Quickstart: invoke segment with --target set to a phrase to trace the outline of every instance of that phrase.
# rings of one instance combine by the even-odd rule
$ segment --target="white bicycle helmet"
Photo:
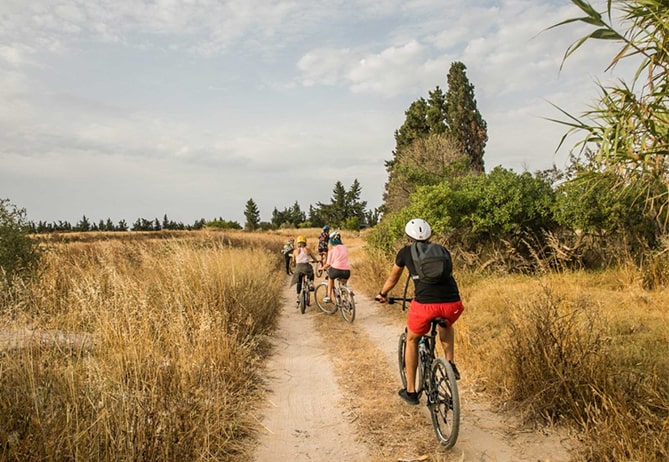
[[[431,230],[430,226],[426,221],[422,219],[417,218],[411,220],[406,224],[405,229],[405,233],[412,239],[418,241],[423,241],[428,240],[431,235]]]

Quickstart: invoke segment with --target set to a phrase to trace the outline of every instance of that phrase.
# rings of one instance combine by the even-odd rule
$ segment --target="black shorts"
[[[337,279],[341,279],[346,280],[350,279],[350,270],[342,270],[331,267],[327,269],[328,277],[333,280]]]

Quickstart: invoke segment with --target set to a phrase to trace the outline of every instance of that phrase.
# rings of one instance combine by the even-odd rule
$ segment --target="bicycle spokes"
[[[435,432],[442,445],[449,448],[454,445],[458,437],[460,416],[459,397],[454,371],[448,362],[442,358],[438,358],[433,362],[432,369],[432,384],[430,392],[430,399],[428,403],[431,413],[432,421]]]

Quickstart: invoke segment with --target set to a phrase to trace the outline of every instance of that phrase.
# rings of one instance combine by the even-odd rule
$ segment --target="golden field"
[[[0,354],[0,460],[248,460],[259,424],[251,411],[264,390],[262,369],[282,301],[278,296],[286,282],[279,251],[287,235],[305,234],[313,248],[319,230],[288,230],[274,233],[198,232],[106,235],[50,239],[39,281],[3,292],[0,301],[0,330],[4,347]],[[584,442],[575,459],[660,461],[669,459],[669,351],[669,289],[646,290],[632,267],[594,273],[570,272],[527,276],[515,275],[497,276],[459,272],[455,272],[467,310],[456,324],[458,365],[476,383],[476,388],[501,406],[521,412],[527,421],[572,425]],[[357,293],[373,297],[393,263],[386,256],[365,252],[363,238],[356,233],[343,233],[352,251]],[[388,312],[387,316],[405,316],[398,312]]]

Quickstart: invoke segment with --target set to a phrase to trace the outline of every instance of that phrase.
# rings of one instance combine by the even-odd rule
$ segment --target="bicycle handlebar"
[[[396,302],[410,302],[414,299],[413,298],[395,297],[388,297],[387,300],[388,300],[388,304],[393,304]]]

